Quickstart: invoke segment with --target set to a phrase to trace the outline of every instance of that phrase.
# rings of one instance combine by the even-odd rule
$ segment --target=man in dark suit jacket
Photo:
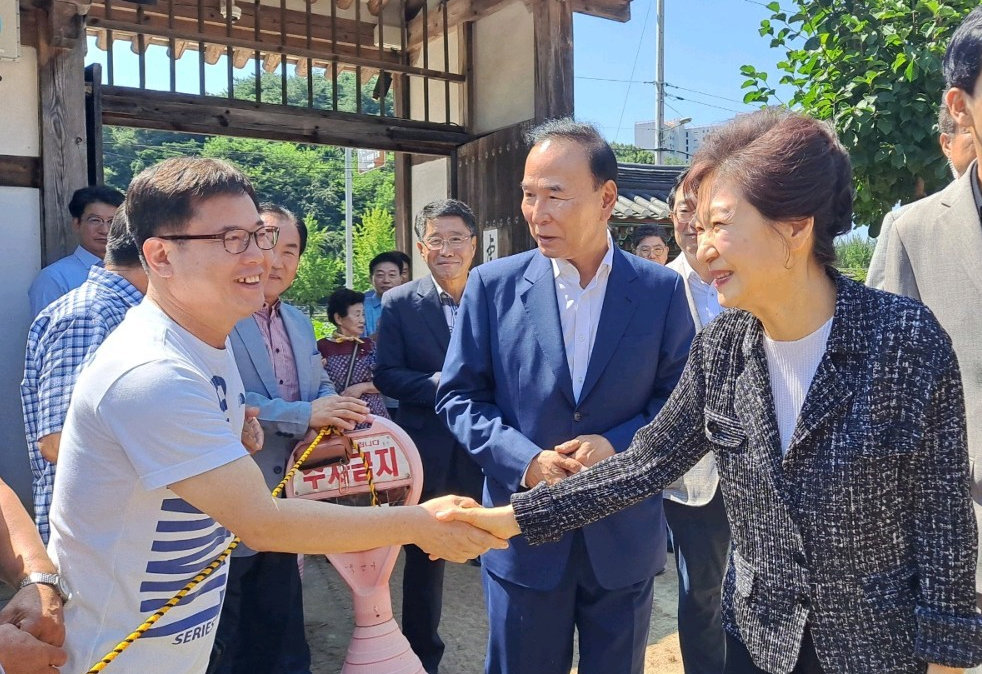
[[[377,359],[374,382],[382,393],[399,401],[396,419],[412,438],[420,453],[424,469],[424,483],[421,499],[452,493],[480,498],[482,478],[481,470],[434,412],[436,390],[461,298],[477,245],[477,227],[473,213],[466,204],[455,200],[439,200],[426,205],[416,217],[414,225],[418,248],[432,274],[388,291],[384,294],[378,334]],[[438,630],[441,615],[444,560],[430,561],[425,553],[415,546],[406,546],[406,558],[403,580],[403,631],[429,674],[437,672],[444,649]]]
[[[229,338],[246,394],[246,403],[259,408],[258,418],[265,434],[263,449],[254,455],[270,491],[282,480],[290,453],[310,429],[332,425],[349,429],[368,415],[367,405],[355,398],[338,396],[321,362],[310,319],[298,309],[280,301],[280,296],[294,281],[307,236],[306,227],[287,209],[270,204],[262,204],[259,212],[265,224],[279,227],[279,239],[269,254],[271,262],[269,275],[264,288],[266,303],[261,311],[237,323]],[[229,561],[229,576],[210,669],[215,674],[234,674],[252,672],[279,672],[283,674],[310,674],[310,655],[305,638],[301,586],[296,553],[258,552],[240,543]]]
[[[656,415],[678,382],[694,331],[680,275],[617,249],[606,226],[617,197],[616,161],[609,146],[592,127],[558,119],[533,131],[522,184],[522,210],[539,249],[483,264],[470,273],[438,391],[437,410],[486,472],[484,505],[506,505],[512,493],[541,482],[554,483],[626,448],[637,430]],[[665,558],[665,532],[660,494],[614,516],[568,534],[555,543],[531,548],[523,538],[513,538],[508,549],[482,557],[490,630],[486,672],[563,674],[571,668],[574,626],[579,634],[579,671],[584,674],[641,674],[651,609],[653,576]]]

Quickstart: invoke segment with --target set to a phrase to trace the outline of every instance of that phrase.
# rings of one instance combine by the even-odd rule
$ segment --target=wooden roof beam
[[[572,0],[573,12],[579,13],[621,22],[625,22],[629,21],[631,16],[630,7],[631,0]]]
[[[451,29],[465,22],[475,21],[496,11],[510,0],[452,0],[443,6],[448,7],[447,26]],[[426,27],[426,37],[429,41],[442,36],[444,27],[443,12],[438,3],[426,13],[427,18]],[[411,50],[417,49],[422,45],[424,36],[423,23],[424,13],[420,11],[409,22],[409,35],[407,48]]]
[[[169,26],[168,2],[159,2],[155,5],[137,5],[130,3],[113,3],[109,12],[103,2],[92,5],[88,15],[90,25],[98,25],[96,20],[112,20],[144,26],[149,33],[154,28],[165,28]],[[374,47],[376,23],[363,21],[359,23],[349,19],[337,18],[332,22],[331,17],[318,14],[310,14],[311,37],[320,40],[336,39],[338,43],[353,46],[359,42],[363,48]],[[259,15],[259,32],[261,41],[278,41],[283,33],[279,8],[262,5]],[[197,31],[199,16],[197,0],[173,0],[174,28]],[[227,36],[227,22],[219,10],[219,2],[208,0],[202,22],[206,33],[217,38]],[[238,2],[237,7],[242,10],[241,17],[232,24],[232,36],[255,39],[255,5],[250,2]],[[305,11],[285,10],[285,35],[305,39],[307,26],[307,15]],[[142,7],[143,21],[138,23],[138,7]]]

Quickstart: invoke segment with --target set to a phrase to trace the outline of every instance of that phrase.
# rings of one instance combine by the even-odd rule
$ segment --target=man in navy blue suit
[[[408,433],[419,450],[424,470],[422,499],[452,493],[479,499],[483,480],[480,469],[434,411],[436,390],[470,268],[477,246],[477,226],[473,212],[464,202],[449,199],[430,202],[416,216],[414,226],[418,248],[432,274],[387,291],[384,295],[378,333],[377,360],[374,383],[382,393],[398,400],[397,421]],[[403,582],[402,629],[428,674],[436,674],[445,645],[438,635],[442,606],[442,590],[445,564],[443,560],[431,561],[419,547],[408,545],[406,551]]]
[[[461,443],[467,447],[486,474],[484,505],[505,505],[512,493],[544,482],[553,483],[627,448],[635,432],[657,414],[675,385],[686,361],[693,330],[681,277],[664,267],[619,251],[606,226],[617,197],[616,158],[595,129],[568,119],[550,121],[529,133],[531,148],[525,165],[522,209],[538,249],[485,264],[470,272],[437,394],[437,409]],[[653,577],[666,558],[661,496],[564,536],[559,542],[531,548],[521,537],[512,539],[509,548],[483,556],[483,570],[490,629],[486,672],[561,674],[571,669],[574,627],[578,630],[581,674],[642,673],[651,608]]]

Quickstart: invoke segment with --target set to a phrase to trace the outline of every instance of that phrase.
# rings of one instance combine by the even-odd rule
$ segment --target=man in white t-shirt
[[[246,176],[224,162],[197,157],[168,160],[141,173],[131,184],[126,205],[129,227],[140,249],[150,282],[146,296],[107,340],[78,380],[63,432],[59,469],[52,505],[50,553],[73,597],[65,607],[67,672],[83,672],[105,655],[225,549],[234,531],[253,549],[321,554],[412,542],[435,556],[460,561],[506,543],[470,526],[438,522],[432,515],[457,498],[450,497],[413,508],[349,508],[302,500],[271,500],[260,470],[241,444],[245,407],[243,387],[227,339],[234,324],[261,308],[269,261],[264,252],[275,246],[278,230],[260,221],[255,194]],[[113,665],[119,672],[203,672],[207,665],[227,580],[223,565],[119,656]],[[360,413],[350,412],[353,422],[365,419]]]

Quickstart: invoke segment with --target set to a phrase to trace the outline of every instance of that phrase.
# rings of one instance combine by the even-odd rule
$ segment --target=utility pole
[[[353,193],[352,184],[353,180],[352,151],[350,147],[345,147],[345,231],[345,286],[353,289]]]
[[[656,146],[655,163],[659,165],[663,164],[663,156],[664,138],[663,134],[664,122],[664,102],[665,98],[664,85],[664,0],[656,0],[656,83],[656,118],[655,122],[656,128]]]

